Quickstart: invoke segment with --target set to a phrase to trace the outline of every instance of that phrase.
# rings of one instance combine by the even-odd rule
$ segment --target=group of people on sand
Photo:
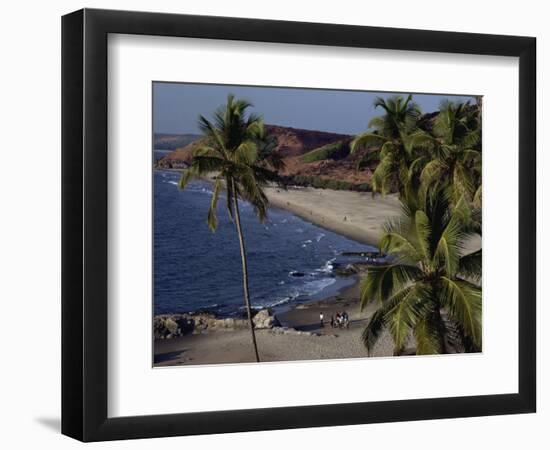
[[[332,315],[331,316],[330,324],[331,328],[349,328],[350,321],[349,320],[349,314],[345,311],[341,312],[336,312],[336,316]],[[322,312],[320,314],[320,326],[324,328],[324,316]]]

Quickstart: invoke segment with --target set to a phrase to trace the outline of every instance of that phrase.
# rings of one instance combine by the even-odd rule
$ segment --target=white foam
[[[337,278],[323,278],[321,279],[307,282],[304,287],[310,295],[318,293],[327,287],[335,283]]]
[[[332,258],[326,262],[322,268],[318,269],[316,269],[316,272],[329,273],[330,273],[333,271],[334,267],[333,262],[334,262],[336,258]]]

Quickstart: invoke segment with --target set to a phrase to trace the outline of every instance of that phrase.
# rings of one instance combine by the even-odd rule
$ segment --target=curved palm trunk
[[[236,193],[233,198],[236,225],[239,239],[241,258],[243,277],[244,299],[251,331],[253,347],[255,353],[256,361],[260,362],[257,345],[250,303],[248,281],[248,276],[246,254],[244,239],[241,226],[239,207]],[[235,187],[233,181],[233,191],[235,194]]]

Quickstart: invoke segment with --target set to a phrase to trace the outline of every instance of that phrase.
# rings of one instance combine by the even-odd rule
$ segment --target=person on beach
[[[320,314],[320,327],[324,327],[324,316],[322,312]]]
[[[345,311],[343,311],[343,323],[347,330],[348,328],[349,330],[349,317],[347,312]]]
[[[331,318],[330,323],[332,329],[333,327],[334,329],[335,325],[334,315],[331,315]]]

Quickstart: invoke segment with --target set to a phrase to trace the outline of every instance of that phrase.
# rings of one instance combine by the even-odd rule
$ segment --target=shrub
[[[315,176],[297,175],[293,179],[288,181],[286,185],[292,185],[308,187],[312,187],[320,189],[342,190],[364,192],[370,192],[371,188],[368,183],[356,184],[349,182],[349,181],[332,179]]]
[[[344,158],[349,155],[350,151],[349,142],[343,141],[336,141],[338,142],[331,143],[318,148],[311,151],[302,156],[301,160],[305,163],[310,163],[314,162],[328,159],[332,159],[336,160]]]

